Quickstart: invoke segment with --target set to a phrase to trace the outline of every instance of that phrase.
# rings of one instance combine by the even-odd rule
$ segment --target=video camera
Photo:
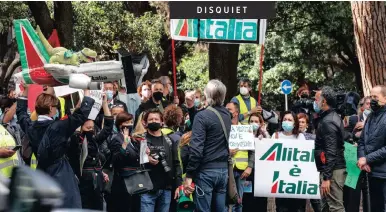
[[[351,116],[357,114],[358,105],[360,100],[360,96],[358,93],[354,92],[351,91],[346,93],[339,90],[336,96],[336,105],[335,107],[338,114],[340,114],[342,118],[346,117],[347,116]]]

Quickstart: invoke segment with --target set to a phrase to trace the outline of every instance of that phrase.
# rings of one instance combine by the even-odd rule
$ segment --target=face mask
[[[154,132],[159,130],[161,128],[161,124],[159,123],[154,122],[152,123],[148,123],[147,127],[149,130]]]
[[[108,101],[112,100],[114,95],[113,92],[114,91],[108,90],[106,92],[106,96]]]
[[[195,107],[198,107],[201,103],[202,102],[198,99],[195,99],[194,104]]]
[[[59,112],[58,109],[56,113],[52,118],[53,120],[57,120],[59,117]]]
[[[90,131],[84,131],[83,133],[87,138],[88,140],[92,139],[93,135],[94,135],[94,131],[92,130]]]
[[[147,90],[143,92],[142,91],[142,96],[143,96],[147,98],[151,95],[148,95],[151,93],[149,92],[151,91]]]
[[[154,100],[159,101],[161,101],[163,97],[163,93],[161,92],[154,92],[153,95]]]
[[[118,131],[117,127],[116,126],[116,121],[114,117],[113,131],[113,132],[117,133]]]
[[[185,125],[188,127],[190,127],[191,124],[190,119],[189,119],[185,121]]]
[[[285,132],[292,132],[292,131],[294,128],[294,123],[289,121],[285,121],[282,123],[282,127]]]
[[[240,90],[240,94],[244,96],[249,94],[248,88],[244,87],[241,87]]]
[[[314,101],[313,104],[313,108],[316,113],[319,113],[321,110],[316,101]]]
[[[260,127],[260,125],[256,123],[252,123],[253,129],[253,131],[257,131]]]
[[[363,111],[363,113],[365,116],[369,116],[372,111],[368,109],[367,109]]]
[[[370,103],[372,111],[374,111],[374,112],[380,109],[382,107],[378,104],[380,103],[376,100],[372,99]]]
[[[130,126],[122,126],[121,129],[122,132],[125,131],[123,130],[127,128],[129,131],[129,133],[131,133],[133,129],[133,125],[128,125]]]
[[[308,98],[310,96],[307,94],[303,94],[302,93],[301,98]]]

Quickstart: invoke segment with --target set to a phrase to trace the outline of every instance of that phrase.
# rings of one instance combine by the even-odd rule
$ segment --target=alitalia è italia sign
[[[314,160],[314,142],[306,140],[293,140],[287,139],[281,140],[271,139],[255,140],[255,181],[254,192],[255,196],[292,198],[311,199],[316,199],[320,198],[319,189],[319,173],[317,172]]]
[[[192,41],[196,41],[201,40],[209,42],[220,42],[243,43],[255,43],[260,44],[264,43],[265,34],[266,30],[266,19],[171,19],[170,26],[171,31],[170,32],[173,39],[177,40]]]

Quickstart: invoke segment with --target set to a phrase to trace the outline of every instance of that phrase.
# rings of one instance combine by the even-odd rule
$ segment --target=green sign
[[[345,149],[344,154],[346,162],[347,177],[346,178],[345,185],[354,189],[356,189],[358,179],[361,172],[357,165],[357,147],[347,142],[346,141],[344,145]]]

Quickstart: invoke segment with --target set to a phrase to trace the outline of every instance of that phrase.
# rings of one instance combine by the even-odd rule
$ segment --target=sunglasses
[[[119,107],[119,108],[123,108],[125,106],[121,104],[117,104],[119,105],[113,105],[112,108]]]

